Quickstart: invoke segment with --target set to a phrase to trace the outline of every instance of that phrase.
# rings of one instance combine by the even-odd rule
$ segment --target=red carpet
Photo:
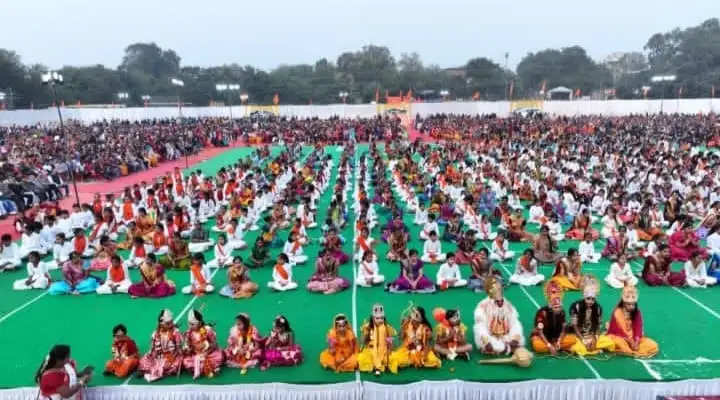
[[[119,193],[123,191],[125,187],[145,181],[149,183],[158,176],[165,175],[168,171],[173,171],[176,166],[182,169],[186,169],[186,159],[182,158],[177,160],[160,163],[157,167],[108,181],[79,182],[77,186],[80,203],[91,202],[96,192],[102,195],[110,193]],[[218,155],[241,143],[237,142],[230,147],[214,147],[206,148],[196,155],[188,157],[187,165],[192,166]],[[10,233],[15,238],[19,237],[15,231],[13,224],[15,220],[15,216],[10,216],[0,221],[0,234]],[[70,196],[60,201],[60,207],[66,209],[70,209],[75,202],[75,195],[72,183],[69,183],[70,188]]]

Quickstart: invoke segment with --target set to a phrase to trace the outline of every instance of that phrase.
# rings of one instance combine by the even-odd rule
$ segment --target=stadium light
[[[118,92],[117,95],[118,99],[123,100],[127,100],[129,98],[129,94],[126,92]]]
[[[233,120],[232,113],[232,91],[240,91],[240,84],[233,84],[219,83],[215,85],[216,91],[221,92],[226,92],[227,99],[230,113],[230,119]]]
[[[242,93],[240,96],[241,101],[243,104],[247,102],[249,98],[248,94],[246,93]]]
[[[6,96],[6,93],[4,92],[0,92],[0,100],[5,100]]]
[[[654,82],[660,82],[675,81],[676,79],[676,75],[656,75],[652,77],[651,76],[651,81]]]
[[[53,101],[56,107],[59,119],[61,132],[64,133],[64,124],[60,107],[57,98],[56,86],[64,84],[64,78],[58,71],[49,71],[41,74],[42,85],[49,85],[52,89]],[[74,168],[67,157],[66,160],[72,181],[76,199],[76,204],[80,205],[79,195],[77,187]],[[70,153],[69,150],[66,155]]]
[[[144,106],[147,107],[149,102],[151,98],[151,96],[149,95],[142,95],[141,98],[143,101]]]
[[[184,86],[184,82],[182,80],[174,78],[171,78],[170,81],[172,85],[182,87]]]
[[[442,99],[446,99],[449,95],[449,91],[447,89],[443,89],[438,93],[444,98]]]
[[[342,100],[344,104],[346,101],[346,99],[349,95],[350,94],[346,91],[340,91],[338,94],[338,95]]]

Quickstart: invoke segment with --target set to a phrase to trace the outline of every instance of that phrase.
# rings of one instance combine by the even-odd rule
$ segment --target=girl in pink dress
[[[298,364],[303,360],[302,348],[294,342],[294,333],[288,321],[284,316],[280,315],[275,318],[273,326],[269,336],[265,340],[265,345],[264,360],[260,369],[264,370],[272,366],[293,366]]]

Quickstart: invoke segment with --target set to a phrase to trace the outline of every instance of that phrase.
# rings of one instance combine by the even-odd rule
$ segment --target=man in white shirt
[[[467,280],[462,279],[458,264],[455,263],[454,254],[451,252],[447,254],[447,261],[439,267],[436,278],[438,286],[442,290],[452,287],[462,287],[467,285]]]

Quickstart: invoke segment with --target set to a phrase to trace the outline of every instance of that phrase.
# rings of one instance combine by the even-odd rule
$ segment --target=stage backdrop
[[[569,116],[587,114],[599,114],[613,116],[664,112],[669,113],[707,113],[720,111],[720,99],[623,100],[532,101],[464,102],[416,103],[405,103],[401,106],[395,105],[390,107],[372,104],[347,105],[343,104],[319,105],[235,106],[231,107],[184,107],[180,110],[176,107],[96,108],[62,108],[63,118],[90,123],[95,121],[116,119],[136,121],[144,119],[186,117],[228,117],[232,111],[232,117],[246,116],[255,111],[262,111],[290,117],[306,118],[311,117],[326,118],[334,116],[351,118],[364,117],[371,117],[384,112],[389,108],[401,110],[408,116],[420,115],[424,116],[440,113],[467,114],[473,115],[494,113],[500,116],[506,116],[514,109],[525,107],[539,108],[552,115],[562,115]],[[58,120],[57,109],[30,110],[0,111],[0,126],[44,124],[55,124]]]

